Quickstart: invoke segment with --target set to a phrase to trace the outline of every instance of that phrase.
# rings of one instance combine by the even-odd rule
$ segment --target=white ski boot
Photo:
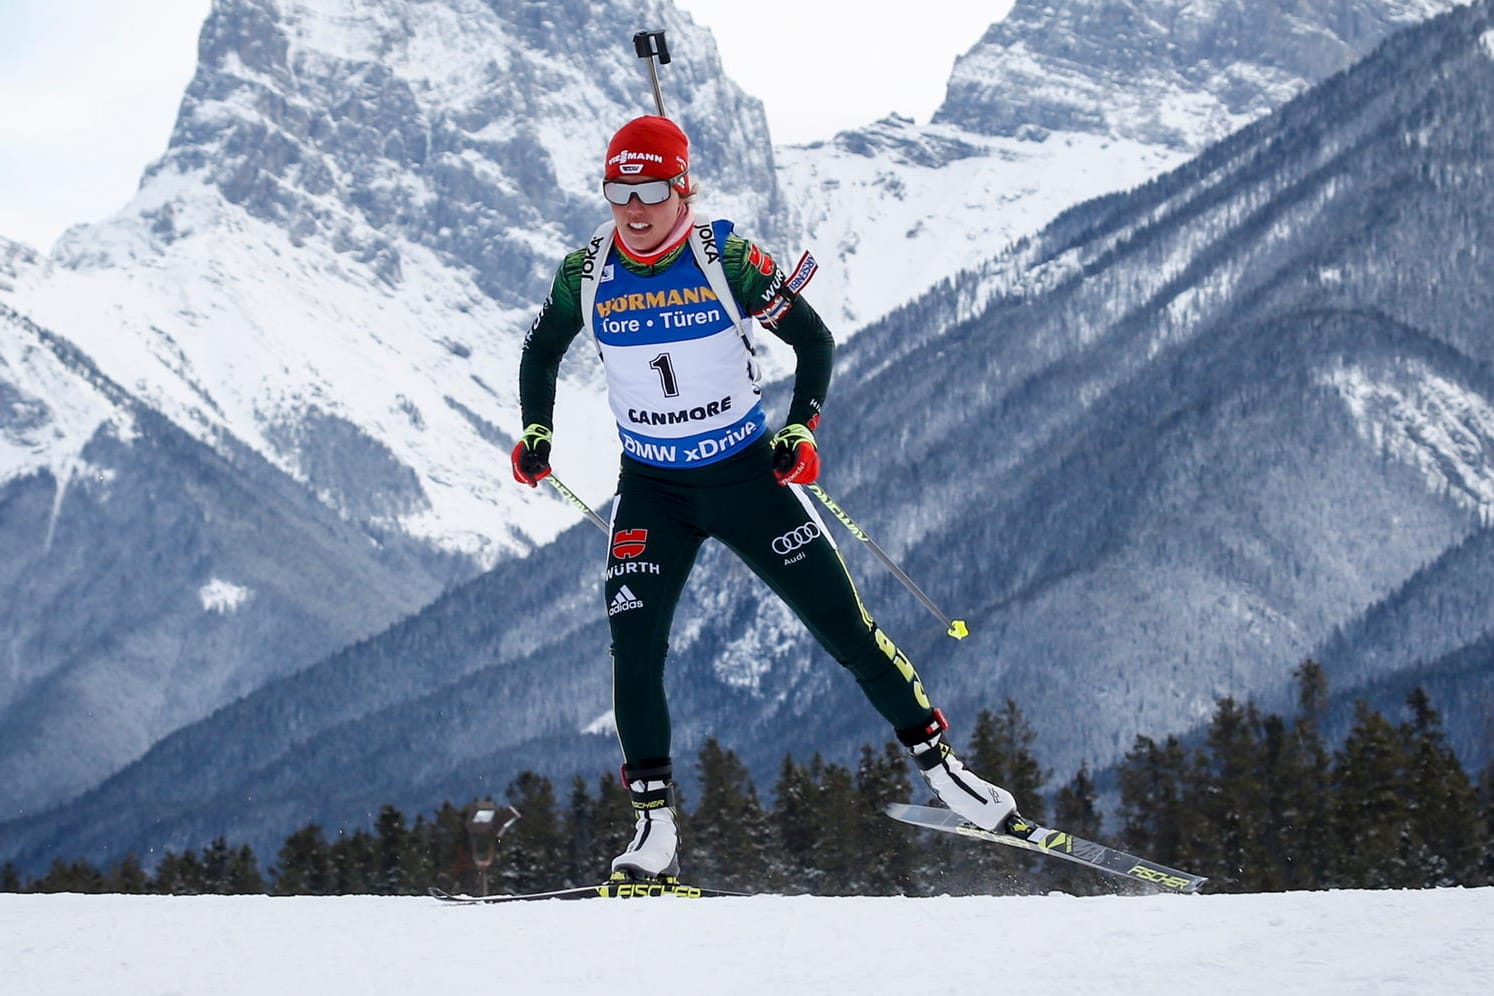
[[[677,876],[679,871],[678,850],[679,841],[672,781],[672,766],[639,771],[624,770],[635,816],[635,834],[627,849],[611,861],[614,880],[620,875],[632,880],[655,880]]]
[[[942,714],[936,709],[933,717],[926,726],[897,731],[898,739],[906,746],[931,789],[948,808],[972,824],[987,830],[1004,830],[1004,825],[1016,810],[1014,797],[1009,792],[969,772],[942,737],[948,726]]]

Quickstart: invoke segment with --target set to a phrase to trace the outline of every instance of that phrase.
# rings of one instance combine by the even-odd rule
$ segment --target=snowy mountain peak
[[[13,280],[17,308],[70,338],[146,401],[211,445],[244,444],[304,484],[337,513],[378,535],[405,534],[480,566],[549,538],[573,519],[547,495],[514,488],[502,470],[519,418],[513,381],[521,340],[562,254],[582,242],[605,213],[594,188],[607,138],[622,121],[653,109],[646,74],[629,43],[633,24],[667,24],[675,58],[662,72],[669,109],[691,133],[694,162],[709,179],[709,209],[751,223],[778,198],[762,105],[723,78],[712,37],[661,0],[555,4],[320,0],[226,0],[215,4],[201,32],[199,68],[185,95],[167,153],[148,169],[136,197],[113,220],[72,229],[58,242],[48,273]],[[594,363],[567,365],[565,391],[583,396],[558,427],[569,455],[608,453],[615,445],[597,391]],[[586,460],[566,474],[573,488],[599,502],[609,490],[608,460]]]
[[[557,257],[595,227],[595,181],[607,137],[624,119],[650,109],[642,67],[628,44],[629,24],[669,22],[678,56],[665,71],[671,110],[691,132],[697,161],[739,215],[759,216],[774,196],[771,153],[763,140],[767,126],[760,104],[718,77],[719,61],[710,35],[657,0],[615,0],[602,4],[498,4],[453,0],[413,5],[406,0],[351,4],[326,0],[218,3],[202,29],[199,70],[187,90],[167,155],[147,172],[145,184],[164,174],[199,175],[228,202],[284,230],[295,245],[318,240],[393,285],[401,279],[405,241],[427,247],[447,262],[468,268],[485,294],[502,304],[530,306],[543,294]],[[175,228],[158,208],[145,211],[164,238]]]
[[[16,278],[24,271],[38,264],[40,260],[38,253],[28,245],[0,237],[0,292],[14,290]]]
[[[956,63],[944,104],[934,118],[984,134],[1013,136],[1041,131],[1091,133],[1196,151],[1277,106],[1315,82],[1349,66],[1385,35],[1455,6],[1454,0],[1352,0],[1302,3],[1296,0],[1084,0],[1058,5],[1019,0],[1007,17]]]
[[[869,159],[877,159],[886,162],[929,168],[938,168],[962,159],[985,154],[986,150],[982,144],[972,142],[956,129],[919,128],[910,117],[894,114],[862,129],[849,130],[838,133],[833,140],[834,147],[839,151]]]
[[[1037,230],[1067,206],[1139,185],[1365,55],[1390,32],[1454,5],[1452,0],[1375,0],[1306,4],[1293,0],[1136,3],[1132,0],[1084,0],[1063,5],[1021,1],[956,63],[943,104],[927,126],[896,115],[814,145],[779,150],[783,189],[791,191],[800,237],[826,263],[811,296],[837,329],[853,332],[909,301],[953,273],[979,265],[1013,241]]]
[[[69,481],[89,473],[83,450],[102,426],[108,428],[116,438],[127,439],[133,434],[131,415],[110,393],[97,371],[79,363],[64,343],[0,304],[0,484],[40,472],[50,472],[59,480],[59,501]]]

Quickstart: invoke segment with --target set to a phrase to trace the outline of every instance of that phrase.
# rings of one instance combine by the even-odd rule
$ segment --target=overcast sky
[[[68,225],[105,218],[129,200],[146,165],[164,153],[180,98],[195,69],[197,35],[212,0],[0,0],[0,235],[46,250]],[[918,7],[893,0],[674,0],[697,22],[713,30],[727,74],[764,102],[776,143],[795,143],[827,138],[839,129],[865,124],[895,111],[925,122],[941,101],[952,64],[1010,9],[1012,0],[943,0],[928,18],[915,17]]]

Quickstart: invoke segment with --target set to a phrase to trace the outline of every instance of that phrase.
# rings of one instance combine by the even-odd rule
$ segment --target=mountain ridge
[[[942,606],[971,622],[971,637],[953,644],[856,543],[845,547],[867,603],[912,658],[963,736],[978,709],[1012,695],[1033,722],[1058,774],[1119,756],[1136,733],[1165,734],[1206,718],[1219,694],[1268,700],[1289,685],[1291,670],[1455,548],[1487,530],[1494,431],[1486,346],[1471,330],[1490,303],[1485,283],[1457,279],[1474,265],[1467,250],[1494,232],[1484,176],[1494,65],[1482,40],[1491,29],[1490,4],[1481,1],[1396,36],[1358,65],[1141,189],[1075,207],[1038,234],[867,329],[844,348],[842,373],[821,429],[829,490]],[[388,633],[257,693],[169,741],[172,757],[191,757],[190,744],[243,743],[261,716],[285,715],[285,729],[211,798],[191,792],[161,805],[146,831],[127,814],[95,829],[83,817],[130,799],[174,799],[161,763],[148,757],[75,806],[5,826],[9,854],[35,861],[63,838],[81,848],[130,847],[155,832],[174,842],[226,829],[257,842],[283,834],[288,813],[338,826],[388,800],[409,805],[413,794],[500,790],[507,777],[546,758],[553,776],[596,768],[611,750],[595,530],[582,522],[524,561],[500,564]],[[761,776],[789,750],[839,756],[876,736],[852,685],[737,564],[710,544],[681,605],[669,677],[679,758],[728,728],[776,731],[733,746]],[[1483,604],[1465,600],[1458,632],[1478,633]],[[1410,287],[1408,274],[1442,273],[1441,294]],[[223,811],[228,796],[256,799],[260,812]],[[316,702],[339,702],[343,711],[318,725]],[[1404,670],[1334,671],[1360,682]]]

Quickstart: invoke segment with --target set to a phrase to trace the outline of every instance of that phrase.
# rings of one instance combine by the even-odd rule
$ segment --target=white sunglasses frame
[[[618,180],[603,180],[602,187],[604,196],[609,203],[618,206],[624,206],[636,195],[642,205],[651,206],[661,204],[668,200],[670,192],[677,189],[676,184],[680,177],[666,180],[652,179],[635,183]],[[664,195],[655,200],[650,200],[644,195],[644,190],[657,190],[656,185],[663,185]],[[614,195],[614,190],[622,191],[624,200],[618,201]]]

